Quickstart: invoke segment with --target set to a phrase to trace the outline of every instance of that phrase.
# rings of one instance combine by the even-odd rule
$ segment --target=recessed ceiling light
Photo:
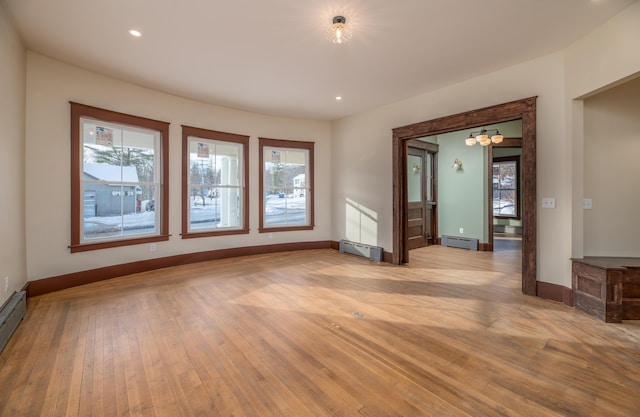
[[[141,37],[142,35],[143,34],[139,31],[134,29],[129,30],[129,32],[132,36],[137,37]]]
[[[342,97],[340,96],[336,96],[336,101],[341,101],[342,99]]]

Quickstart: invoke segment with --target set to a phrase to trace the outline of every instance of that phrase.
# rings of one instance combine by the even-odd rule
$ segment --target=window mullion
[[[79,158],[72,157],[72,199],[73,203],[71,251],[76,252],[153,241],[167,240],[166,219],[159,220],[167,214],[155,195],[151,197],[155,203],[150,205],[152,209],[157,206],[159,212],[137,217],[143,210],[141,198],[151,190],[155,193],[166,193],[166,186],[157,180],[162,177],[156,175],[153,182],[146,181],[144,172],[149,172],[143,167],[152,165],[157,173],[164,161],[161,157],[168,149],[168,123],[109,111],[71,102],[72,124],[71,134],[72,148],[77,150]],[[124,237],[122,231],[125,224],[132,224],[132,231]],[[150,224],[146,219],[153,219]]]

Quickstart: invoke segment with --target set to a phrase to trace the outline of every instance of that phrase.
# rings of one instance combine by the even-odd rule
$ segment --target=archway
[[[406,155],[405,148],[407,140],[489,125],[522,118],[522,170],[523,174],[522,191],[522,226],[523,230],[522,247],[522,293],[529,295],[536,295],[536,149],[536,97],[528,98],[409,125],[393,129],[393,244],[392,263],[397,264],[407,263],[410,259],[406,240],[404,224],[407,211],[404,184],[406,180]]]

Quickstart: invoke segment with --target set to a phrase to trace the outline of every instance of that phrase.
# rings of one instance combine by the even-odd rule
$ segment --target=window
[[[70,248],[72,253],[97,249],[135,244],[168,240],[168,153],[168,123],[110,111],[71,102],[71,199],[72,215]]]
[[[183,205],[182,238],[249,233],[248,224],[248,151],[249,137],[233,134],[183,126]]]
[[[492,177],[493,187],[493,215],[497,217],[520,219],[520,178],[519,157],[502,157],[493,159],[493,173]]]
[[[259,138],[260,179],[260,191],[261,199],[259,232],[265,232],[295,230],[310,230],[314,228],[313,193],[313,159],[314,143]]]

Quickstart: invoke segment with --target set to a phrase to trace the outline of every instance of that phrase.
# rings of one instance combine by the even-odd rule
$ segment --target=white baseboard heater
[[[450,236],[442,235],[441,238],[441,246],[450,247],[461,248],[476,251],[478,250],[478,239],[474,238],[470,238],[455,236]]]
[[[0,353],[3,351],[10,338],[26,314],[26,291],[21,291],[14,294],[0,311]]]
[[[381,262],[383,255],[383,249],[380,247],[362,244],[345,240],[341,240],[339,243],[339,251],[343,253],[353,254],[371,259],[377,262]]]

